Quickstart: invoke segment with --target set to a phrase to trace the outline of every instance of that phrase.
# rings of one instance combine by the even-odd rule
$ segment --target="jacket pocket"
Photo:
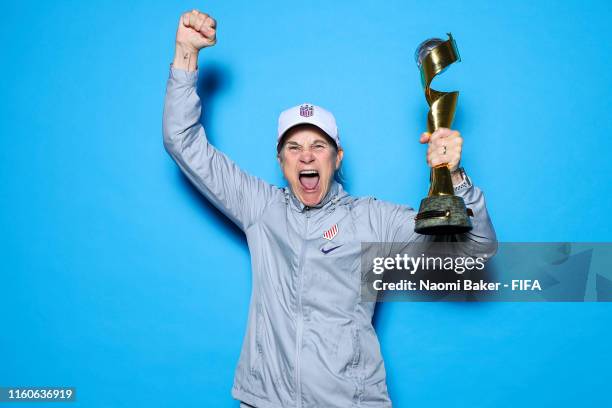
[[[363,397],[365,385],[363,362],[363,356],[361,344],[361,332],[360,327],[353,323],[350,327],[350,343],[351,357],[346,370],[346,376],[350,382],[352,382],[354,389],[353,398],[355,403],[359,404]]]
[[[361,368],[362,355],[361,350],[361,343],[360,339],[361,335],[359,327],[352,323],[351,328],[351,343],[352,357],[347,372],[348,376],[352,378],[361,378],[363,370]]]
[[[255,322],[254,339],[254,347],[252,348],[252,352],[250,368],[250,372],[252,376],[259,377],[261,376],[261,367],[263,355],[263,350],[264,322],[263,314],[262,309],[262,305],[258,303],[256,306]]]
[[[338,368],[338,373],[344,377],[355,378],[361,377],[362,369],[362,357],[360,337],[361,335],[360,331],[357,325],[352,321],[348,324],[344,325],[338,335],[338,341],[334,349],[335,359],[339,365]]]
[[[265,371],[263,365],[263,357],[264,351],[263,347],[264,335],[264,321],[261,304],[257,304],[255,314],[254,324],[253,330],[250,334],[250,340],[249,355],[247,359],[248,365],[247,381],[249,385],[248,391],[254,395],[260,398],[266,399],[267,391],[267,387],[265,375]]]

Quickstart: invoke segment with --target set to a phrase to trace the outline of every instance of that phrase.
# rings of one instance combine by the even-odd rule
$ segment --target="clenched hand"
[[[194,72],[197,68],[197,59],[199,51],[203,48],[215,45],[216,41],[216,21],[207,14],[198,11],[194,10],[184,13],[179,20],[176,36],[176,45],[175,58],[173,64],[175,68],[183,69]]]
[[[459,132],[445,128],[440,128],[432,134],[425,132],[421,136],[419,141],[423,144],[428,143],[428,148],[426,157],[427,163],[430,167],[435,167],[446,164],[452,173],[458,169],[461,158],[463,140]],[[453,174],[453,182],[460,181],[461,179],[460,175]]]

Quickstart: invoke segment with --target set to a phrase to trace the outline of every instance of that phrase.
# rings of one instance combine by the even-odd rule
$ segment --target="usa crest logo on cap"
[[[330,229],[324,232],[323,237],[324,238],[331,241],[336,235],[338,231],[338,228],[337,224],[334,224]]]
[[[314,110],[312,105],[308,105],[306,104],[300,106],[300,116],[305,117],[309,117],[313,116]]]

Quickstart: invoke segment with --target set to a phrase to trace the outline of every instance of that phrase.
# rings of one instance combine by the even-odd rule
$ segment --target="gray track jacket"
[[[208,142],[200,121],[201,107],[195,86],[198,74],[171,68],[165,101],[163,121],[164,146],[184,173],[206,198],[241,228],[246,235],[252,263],[252,291],[247,328],[232,390],[233,397],[258,408],[302,407],[307,408],[391,407],[386,385],[385,370],[377,337],[371,322],[375,303],[360,301],[360,242],[408,242],[425,239],[413,231],[415,212],[412,208],[368,198],[351,197],[336,181],[322,202],[314,207],[305,207],[288,188],[279,188],[246,173]],[[469,185],[458,193],[474,211],[473,228],[464,238],[478,241],[495,240],[495,234],[486,209],[482,191]],[[339,230],[331,242],[322,236],[335,224]]]

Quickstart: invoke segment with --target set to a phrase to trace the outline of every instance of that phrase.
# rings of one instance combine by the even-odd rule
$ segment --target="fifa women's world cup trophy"
[[[429,195],[421,201],[419,212],[415,219],[415,232],[427,235],[455,234],[470,231],[472,227],[469,217],[471,210],[467,209],[462,198],[454,195],[452,180],[448,164],[441,164],[431,169]],[[432,89],[430,85],[435,76],[441,73],[450,65],[461,60],[454,40],[449,32],[447,41],[435,38],[429,39],[420,44],[415,53],[415,58],[421,74],[421,79],[427,102],[430,108],[427,121],[428,132],[432,133],[439,128],[450,128],[454,117],[459,92],[442,92]]]

